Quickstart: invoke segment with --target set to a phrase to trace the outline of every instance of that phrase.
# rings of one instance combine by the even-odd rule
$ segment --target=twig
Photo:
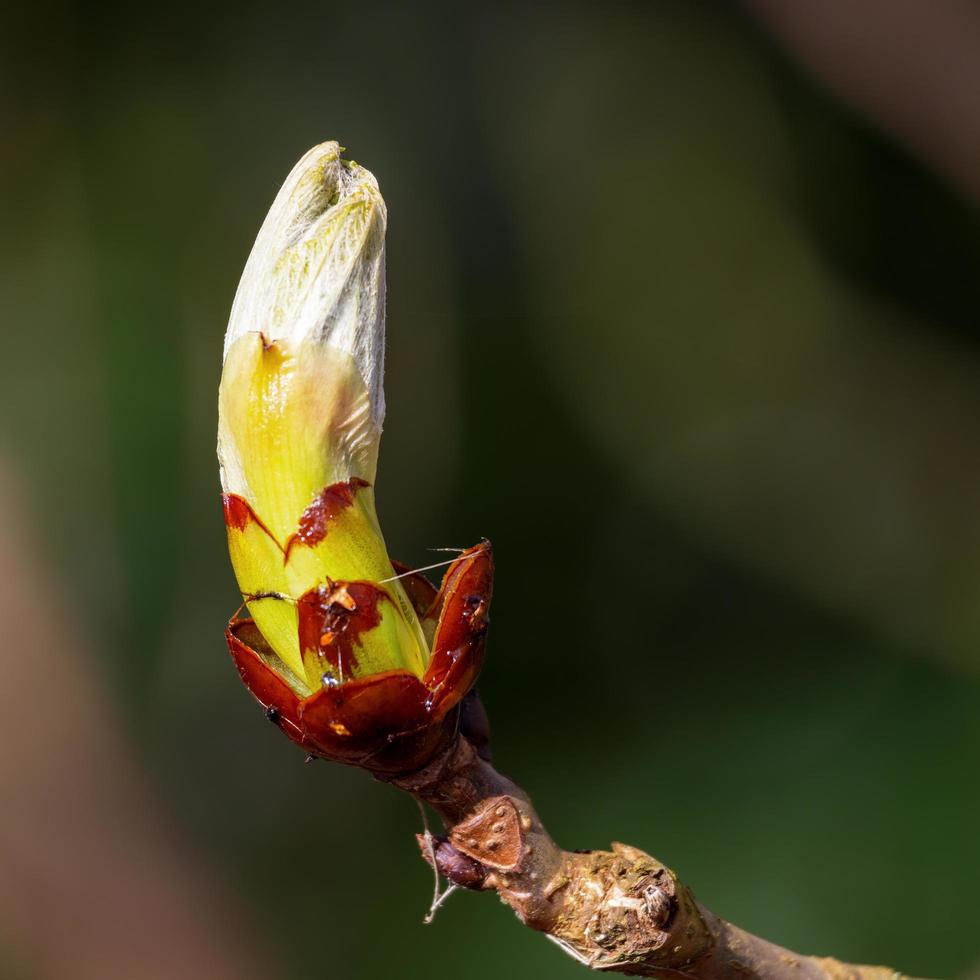
[[[526,925],[542,932],[576,960],[594,969],[641,976],[706,980],[761,978],[768,980],[894,980],[902,975],[885,967],[847,965],[833,959],[799,955],[750,934],[717,917],[696,902],[689,888],[666,866],[635,847],[614,843],[611,851],[568,852],[558,847],[541,823],[526,793],[481,757],[466,738],[460,735],[446,752],[421,771],[389,780],[435,810],[444,822],[447,836],[418,835],[423,857],[455,886],[496,891]]]

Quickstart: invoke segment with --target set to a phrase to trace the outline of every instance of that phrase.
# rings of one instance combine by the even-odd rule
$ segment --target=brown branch
[[[421,771],[389,780],[438,812],[447,830],[447,837],[418,839],[424,857],[454,884],[473,889],[496,891],[526,925],[545,933],[575,959],[592,968],[639,976],[707,979],[756,977],[771,980],[880,980],[899,977],[897,971],[882,967],[848,965],[833,959],[799,955],[750,934],[722,920],[700,905],[672,870],[637,848],[614,842],[611,851],[562,851],[544,828],[526,793],[491,765],[484,750],[460,734],[447,751]]]

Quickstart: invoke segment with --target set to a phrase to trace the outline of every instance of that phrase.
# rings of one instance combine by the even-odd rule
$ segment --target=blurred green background
[[[36,738],[54,724],[43,693],[80,667],[141,801],[135,808],[182,854],[175,903],[199,924],[222,918],[205,943],[271,978],[582,977],[585,972],[488,896],[456,894],[426,928],[432,878],[414,848],[420,820],[412,800],[354,770],[311,764],[263,719],[235,677],[220,631],[237,604],[220,515],[214,432],[223,329],[242,265],[279,183],[310,144],[335,137],[378,176],[389,207],[387,419],[377,491],[390,553],[415,565],[437,560],[427,549],[494,540],[498,564],[490,650],[480,690],[493,720],[497,764],[527,787],[558,842],[575,849],[628,840],[671,864],[715,912],[788,947],[934,976],[966,976],[980,961],[980,229],[975,202],[871,121],[823,88],[744,9],[724,3],[489,5],[351,3],[308,6],[75,4],[44,0],[3,13],[0,158],[5,187],[0,272],[5,341],[0,452],[12,496],[5,520],[23,537],[7,583],[28,560],[39,569],[22,605],[0,609],[28,638],[4,656],[19,678],[6,683],[0,873],[62,841],[58,865],[0,886],[0,974],[18,977],[113,975],[72,966],[73,915],[98,956],[132,937],[115,912],[98,920],[100,901],[139,913],[155,877],[134,892],[72,862],[109,829],[124,866],[141,864],[144,847],[96,818],[85,832],[71,818],[96,790],[82,779],[65,790],[65,758]],[[49,640],[27,625],[55,609],[68,626]],[[147,949],[181,945],[180,933],[147,924]],[[20,835],[35,813],[58,813],[52,834]],[[173,976],[148,953],[132,976]]]

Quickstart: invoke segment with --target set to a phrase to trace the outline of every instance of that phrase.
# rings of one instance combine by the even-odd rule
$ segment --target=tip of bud
[[[236,293],[225,338],[225,357],[235,341],[248,332],[259,332],[271,341],[287,340],[294,345],[311,342],[334,346],[352,357],[369,393],[375,422],[380,429],[384,414],[383,379],[385,293],[384,248],[386,208],[375,177],[366,168],[342,158],[343,148],[335,141],[328,141],[311,148],[293,168],[276,197],[256,239]]]

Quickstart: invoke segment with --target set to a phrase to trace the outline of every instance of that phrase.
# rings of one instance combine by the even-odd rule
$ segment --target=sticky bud
[[[388,556],[375,510],[373,487],[384,415],[385,245],[386,207],[373,174],[343,157],[336,141],[310,149],[289,174],[261,228],[241,278],[226,333],[219,399],[218,455],[231,561],[251,620],[235,620],[228,629],[229,644],[244,681],[287,733],[314,753],[351,760],[380,738],[389,746],[407,731],[423,732],[445,717],[473,684],[482,658],[493,563],[487,542],[463,554],[448,570],[438,595],[419,575],[399,578]]]

